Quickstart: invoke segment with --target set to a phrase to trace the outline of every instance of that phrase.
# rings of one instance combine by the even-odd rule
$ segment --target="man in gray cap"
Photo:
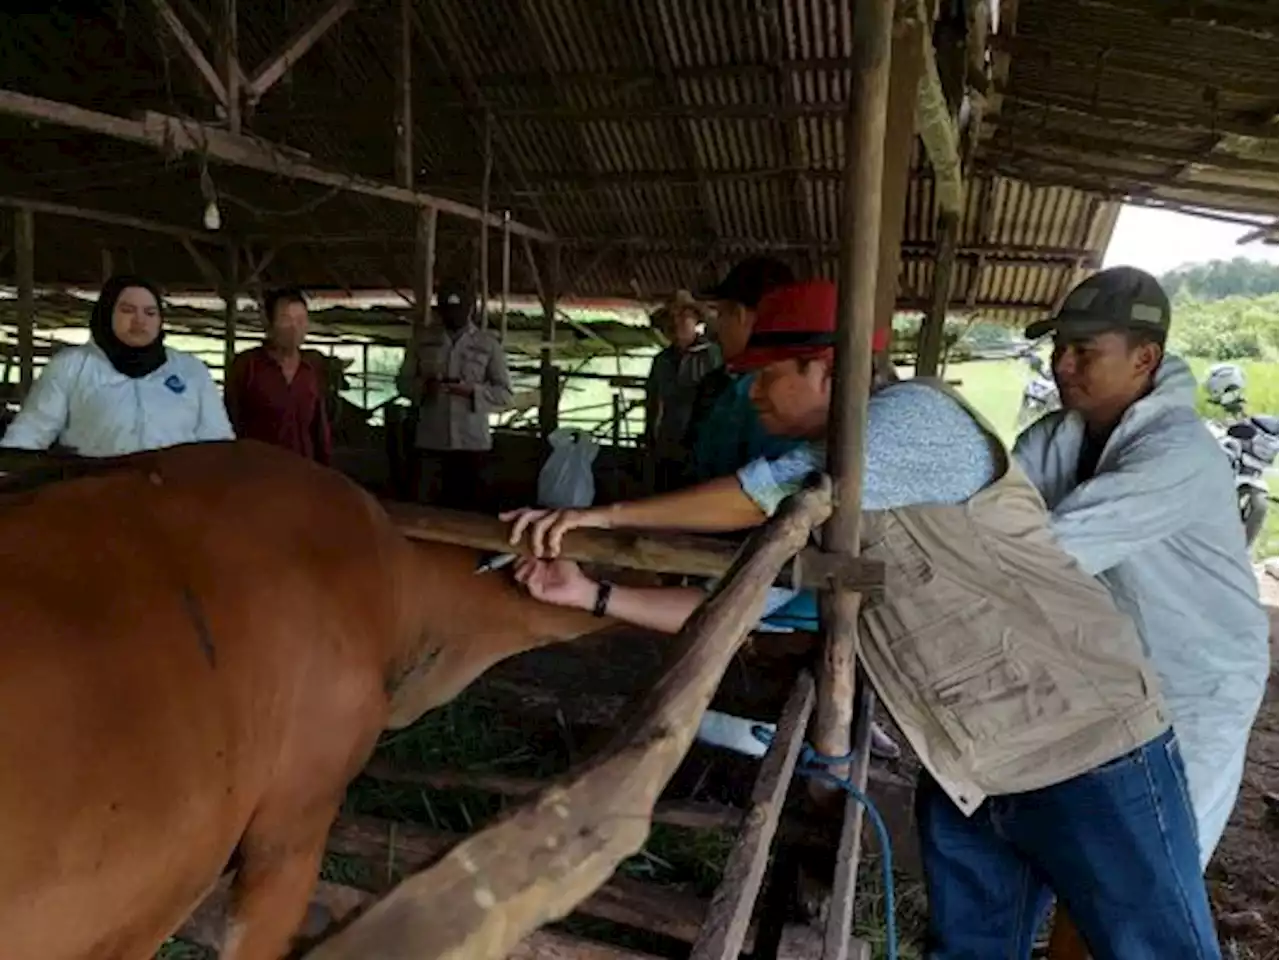
[[[1169,300],[1154,277],[1133,267],[1118,267],[1099,272],[1072,289],[1056,314],[1027,328],[1029,338],[1054,334],[1053,369],[1064,407],[1029,427],[1016,441],[1014,456],[1046,499],[1061,546],[1110,588],[1117,604],[1135,620],[1160,678],[1183,754],[1204,867],[1222,835],[1239,791],[1248,739],[1269,675],[1268,629],[1237,508],[1230,466],[1195,410],[1196,381],[1187,364],[1163,350],[1171,319]]]

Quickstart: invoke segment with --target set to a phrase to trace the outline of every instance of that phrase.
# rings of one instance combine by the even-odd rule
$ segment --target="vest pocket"
[[[1033,728],[1067,714],[1072,706],[1047,664],[1035,656],[1033,645],[1019,643],[1005,616],[987,598],[979,598],[946,619],[902,638],[894,645],[898,661],[936,713],[939,722],[960,746],[972,741],[983,742],[1030,733]]]

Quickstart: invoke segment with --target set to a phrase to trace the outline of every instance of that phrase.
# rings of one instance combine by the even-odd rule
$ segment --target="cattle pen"
[[[481,293],[482,321],[508,340],[506,300],[517,293],[538,298],[536,424],[544,438],[561,420],[563,306],[574,294],[652,301],[717,273],[748,252],[769,252],[839,284],[839,327],[828,475],[746,542],[577,532],[566,541],[570,558],[639,572],[721,578],[682,634],[668,645],[626,638],[582,651],[545,650],[498,668],[478,686],[508,714],[542,719],[558,769],[517,774],[408,762],[391,736],[361,779],[366,791],[463,792],[496,817],[464,835],[390,817],[343,812],[328,847],[351,871],[318,884],[304,955],[315,960],[375,957],[552,960],[870,957],[874,946],[855,931],[867,807],[854,795],[792,786],[810,751],[847,760],[832,769],[879,803],[896,841],[909,814],[910,784],[870,763],[874,692],[856,681],[858,598],[883,586],[882,570],[858,559],[862,442],[875,330],[890,325],[895,310],[923,313],[916,371],[936,373],[949,312],[1019,324],[1041,315],[1102,259],[1121,201],[1192,212],[1274,234],[1277,193],[1276,18],[1239,0],[1163,4],[1157,0],[771,0],[767,3],[555,0],[308,0],[273,6],[225,0],[130,0],[122,4],[54,3],[42,14],[0,13],[0,129],[9,148],[0,162],[0,280],[15,290],[13,321],[5,330],[5,400],[21,400],[38,374],[38,291],[91,288],[126,266],[180,292],[220,297],[225,364],[247,325],[237,304],[273,282],[341,292],[407,289],[412,322],[388,321],[386,342],[402,344],[430,320],[431,293],[445,272],[471,272]],[[680,776],[700,718],[709,704],[779,721],[764,757],[712,802]],[[726,839],[702,896],[617,873],[654,826]],[[388,501],[404,535],[501,552],[507,532],[495,519]],[[750,640],[766,589],[777,581],[824,591],[823,636]],[[222,938],[223,885],[178,934],[213,948]],[[511,489],[528,495],[541,448],[523,459]],[[797,902],[800,876],[819,881],[819,909]],[[499,459],[519,441],[499,435]]]

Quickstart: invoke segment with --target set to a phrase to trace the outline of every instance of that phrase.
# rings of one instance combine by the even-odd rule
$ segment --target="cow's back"
[[[268,806],[332,801],[358,767],[385,719],[385,672],[389,646],[402,641],[396,569],[407,547],[372,500],[336,474],[260,444],[199,445],[132,457],[106,472],[0,499],[0,606],[5,619],[0,661],[0,932],[5,958],[51,960],[108,957],[132,960],[179,924],[220,872],[248,825]]]

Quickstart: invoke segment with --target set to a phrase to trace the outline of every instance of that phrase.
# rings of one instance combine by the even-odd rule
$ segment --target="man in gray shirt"
[[[679,290],[671,300],[652,315],[651,322],[670,343],[654,359],[646,385],[645,416],[645,446],[651,453],[655,471],[655,488],[659,491],[675,489],[685,484],[689,452],[684,443],[699,383],[723,363],[719,347],[707,339],[698,328],[705,319],[703,308],[687,291]]]

